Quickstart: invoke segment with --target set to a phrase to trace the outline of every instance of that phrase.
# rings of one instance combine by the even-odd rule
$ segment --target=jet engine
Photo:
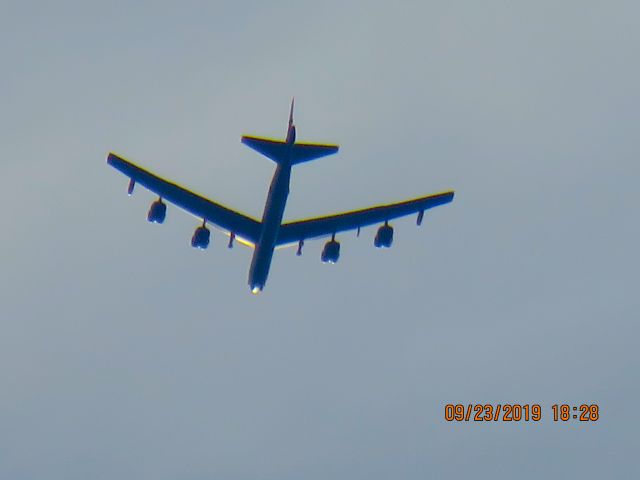
[[[324,263],[329,263],[334,264],[338,261],[340,253],[340,243],[332,238],[333,239],[326,243],[323,249],[321,256],[321,261]]]
[[[375,237],[374,242],[374,246],[377,248],[390,248],[392,244],[393,240],[393,227],[386,223],[379,228]]]
[[[192,237],[191,242],[192,247],[200,249],[206,249],[210,242],[210,230],[203,225],[197,228],[194,233]]]
[[[148,217],[147,218],[149,222],[161,224],[164,222],[166,214],[166,204],[163,203],[161,199],[159,199],[152,204],[150,209],[148,213]]]

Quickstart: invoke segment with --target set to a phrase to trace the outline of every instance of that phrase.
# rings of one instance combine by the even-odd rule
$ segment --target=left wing
[[[173,203],[199,218],[203,219],[228,231],[250,244],[255,245],[258,241],[261,229],[260,222],[187,190],[176,184],[163,179],[140,167],[110,152],[106,162],[129,177],[134,182],[141,184],[164,199]]]
[[[451,202],[454,196],[453,190],[446,192],[388,205],[384,205],[328,216],[287,223],[283,224],[280,229],[277,241],[278,246],[302,240],[330,235],[338,232],[356,229],[418,212],[421,220],[422,211]]]

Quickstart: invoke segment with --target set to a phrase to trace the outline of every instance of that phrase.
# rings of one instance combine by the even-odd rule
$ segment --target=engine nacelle
[[[324,263],[329,263],[334,264],[338,261],[340,253],[340,243],[335,240],[331,240],[326,243],[323,249],[321,256],[321,261]]]
[[[392,244],[393,240],[393,227],[387,224],[385,224],[379,228],[375,237],[374,242],[374,246],[377,248],[390,248]]]
[[[166,215],[166,205],[161,200],[157,200],[152,204],[150,209],[148,213],[148,217],[147,218],[149,222],[161,224],[164,222]]]
[[[210,242],[210,230],[203,226],[199,226],[195,231],[192,237],[191,242],[192,247],[202,249],[206,249]]]

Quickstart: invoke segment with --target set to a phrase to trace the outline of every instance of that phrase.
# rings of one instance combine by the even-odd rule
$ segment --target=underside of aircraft
[[[159,196],[152,204],[147,217],[149,222],[162,224],[166,217],[166,201],[174,204],[202,220],[202,224],[196,228],[191,240],[191,246],[206,250],[210,241],[210,231],[206,224],[214,225],[229,235],[229,249],[233,246],[235,240],[254,249],[249,275],[249,285],[252,292],[257,293],[264,289],[275,247],[297,243],[297,255],[301,255],[305,240],[331,236],[322,251],[321,260],[326,263],[337,263],[340,253],[340,245],[335,234],[355,229],[359,234],[362,227],[381,223],[374,240],[374,245],[379,248],[388,248],[392,245],[394,230],[389,221],[396,218],[417,213],[417,224],[421,225],[425,210],[451,202],[455,196],[452,190],[395,203],[376,206],[332,215],[282,223],[288,193],[292,166],[336,153],[340,147],[333,145],[296,142],[296,130],[293,120],[293,104],[292,100],[286,139],[278,140],[252,136],[242,136],[241,142],[277,163],[267,198],[262,219],[257,220],[197,194],[160,177],[114,153],[109,153],[107,163],[129,177],[128,194],[132,194],[136,184],[140,184]]]

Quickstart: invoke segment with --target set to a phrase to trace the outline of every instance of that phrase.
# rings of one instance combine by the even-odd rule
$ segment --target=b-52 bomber
[[[382,223],[375,236],[374,245],[379,248],[388,248],[392,245],[394,229],[388,222],[396,218],[417,213],[417,224],[421,225],[425,210],[451,202],[454,196],[453,190],[391,204],[383,205],[332,215],[284,223],[282,221],[288,195],[292,166],[336,153],[340,147],[334,145],[296,142],[296,129],[293,119],[294,103],[292,99],[286,138],[284,141],[252,136],[242,136],[241,142],[275,162],[276,170],[271,183],[261,221],[257,220],[203,197],[146,170],[113,153],[109,154],[106,162],[130,178],[128,193],[132,194],[136,183],[142,185],[160,197],[153,203],[148,213],[148,221],[160,224],[164,222],[166,214],[166,201],[173,203],[202,220],[202,225],[196,228],[191,240],[191,245],[196,248],[205,249],[209,245],[210,235],[207,222],[226,232],[229,236],[228,246],[232,248],[234,239],[254,249],[248,279],[249,287],[255,295],[265,287],[275,247],[297,244],[297,255],[301,255],[304,242],[309,239],[331,236],[321,252],[321,261],[327,263],[337,263],[340,253],[340,244],[335,237],[337,233],[352,230],[359,232],[362,227]]]

